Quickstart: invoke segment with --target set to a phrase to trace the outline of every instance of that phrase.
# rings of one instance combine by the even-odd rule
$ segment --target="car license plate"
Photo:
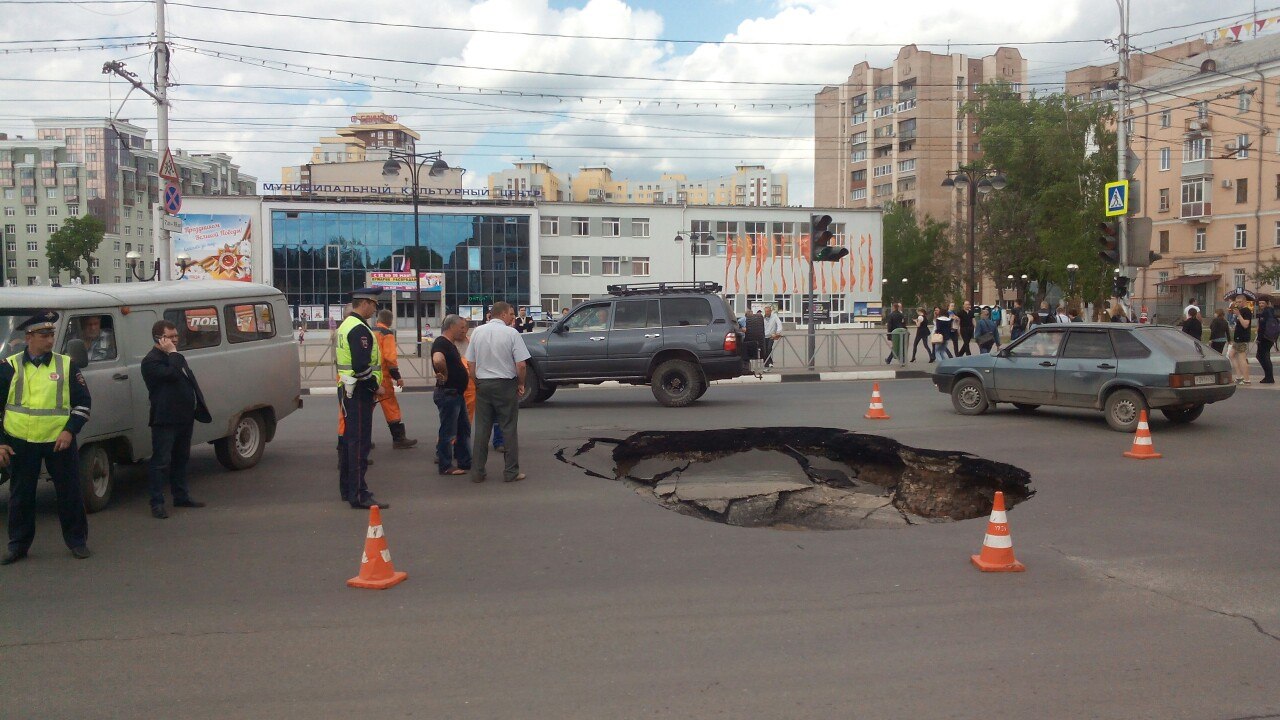
[[[1212,374],[1200,375],[1195,376],[1194,383],[1196,385],[1211,385],[1216,383],[1216,375]]]

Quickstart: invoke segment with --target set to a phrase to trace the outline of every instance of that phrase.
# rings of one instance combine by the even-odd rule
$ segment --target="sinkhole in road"
[[[758,427],[693,431],[642,431],[624,438],[592,437],[576,448],[561,448],[555,457],[593,476],[618,481],[663,507],[688,516],[736,526],[800,530],[831,530],[898,527],[981,517],[990,514],[994,491],[1003,491],[1010,507],[1031,498],[1030,475],[1024,469],[961,452],[914,448],[890,438],[822,427]]]

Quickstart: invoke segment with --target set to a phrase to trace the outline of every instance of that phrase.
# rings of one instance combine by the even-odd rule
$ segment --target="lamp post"
[[[1078,264],[1070,263],[1067,267],[1069,283],[1069,295],[1074,298],[1076,278],[1079,268]]]
[[[152,270],[149,276],[145,276],[138,271],[142,265],[140,252],[134,251],[129,251],[126,255],[127,264],[134,277],[140,282],[144,282],[156,280],[159,274],[160,267],[158,258],[154,261]]]
[[[177,255],[175,259],[175,264],[180,270],[180,274],[178,279],[185,279],[185,274],[188,269],[199,263],[197,263],[191,260],[190,256],[187,253],[183,252]]]
[[[710,241],[714,237],[712,233],[689,231],[689,242],[690,254],[692,258],[692,264],[693,282],[697,283],[697,271],[696,269],[699,245],[702,240]],[[675,236],[674,241],[678,245],[683,243],[685,239],[683,234],[679,233]]]
[[[388,158],[384,164],[382,172],[384,178],[399,177],[401,164],[408,169],[411,175],[415,258],[420,255],[419,205],[420,197],[420,171],[430,160],[429,177],[438,177],[449,169],[440,151],[421,153],[398,149],[390,149]],[[415,287],[414,306],[416,334],[415,341],[418,357],[422,357],[422,324],[420,267],[411,269],[415,274]],[[442,310],[446,310],[445,297],[441,296]]]
[[[1027,300],[1026,296],[1029,288],[1028,275],[1024,273],[1020,277],[1021,284],[1019,290],[1019,299],[1026,303]]]
[[[950,172],[941,184],[946,188],[955,188],[962,191],[968,190],[967,200],[968,210],[968,270],[965,296],[967,300],[973,301],[978,289],[976,277],[976,221],[975,212],[978,195],[987,195],[993,190],[1001,190],[1007,186],[1007,180],[998,170],[976,167],[962,167]]]

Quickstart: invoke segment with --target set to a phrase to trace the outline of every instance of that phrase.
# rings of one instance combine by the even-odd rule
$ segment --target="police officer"
[[[338,328],[335,359],[338,376],[338,393],[344,418],[341,448],[345,462],[340,463],[340,489],[342,496],[353,508],[390,507],[388,503],[375,501],[365,481],[371,437],[372,416],[375,402],[383,396],[381,362],[378,345],[367,323],[377,310],[377,300],[382,292],[381,288],[362,288],[352,294],[352,311]]]
[[[0,395],[6,398],[0,435],[0,465],[10,466],[9,544],[0,564],[8,565],[26,557],[35,534],[35,499],[41,463],[47,468],[55,486],[58,512],[64,540],[76,559],[85,559],[91,555],[87,545],[87,521],[79,479],[76,435],[90,417],[91,395],[79,369],[72,366],[69,356],[52,352],[59,313],[46,310],[35,314],[18,327],[26,331],[26,350],[6,358],[0,365]]]

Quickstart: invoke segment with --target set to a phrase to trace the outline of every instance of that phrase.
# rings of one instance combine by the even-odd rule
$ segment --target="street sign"
[[[166,148],[163,158],[158,171],[159,177],[170,180],[178,181],[178,174],[176,164],[170,151]]]
[[[1127,214],[1129,210],[1129,180],[1124,180],[1105,184],[1105,192],[1104,199],[1107,217],[1110,217]]]
[[[182,204],[180,189],[173,183],[171,182],[166,184],[162,199],[164,210],[171,215],[175,215],[180,212]]]
[[[183,222],[181,218],[166,214],[162,214],[160,217],[160,224],[163,230],[174,232],[181,232],[183,228]]]
[[[1132,177],[1136,172],[1138,168],[1142,163],[1141,157],[1131,148],[1128,148],[1126,155],[1126,174]]]

